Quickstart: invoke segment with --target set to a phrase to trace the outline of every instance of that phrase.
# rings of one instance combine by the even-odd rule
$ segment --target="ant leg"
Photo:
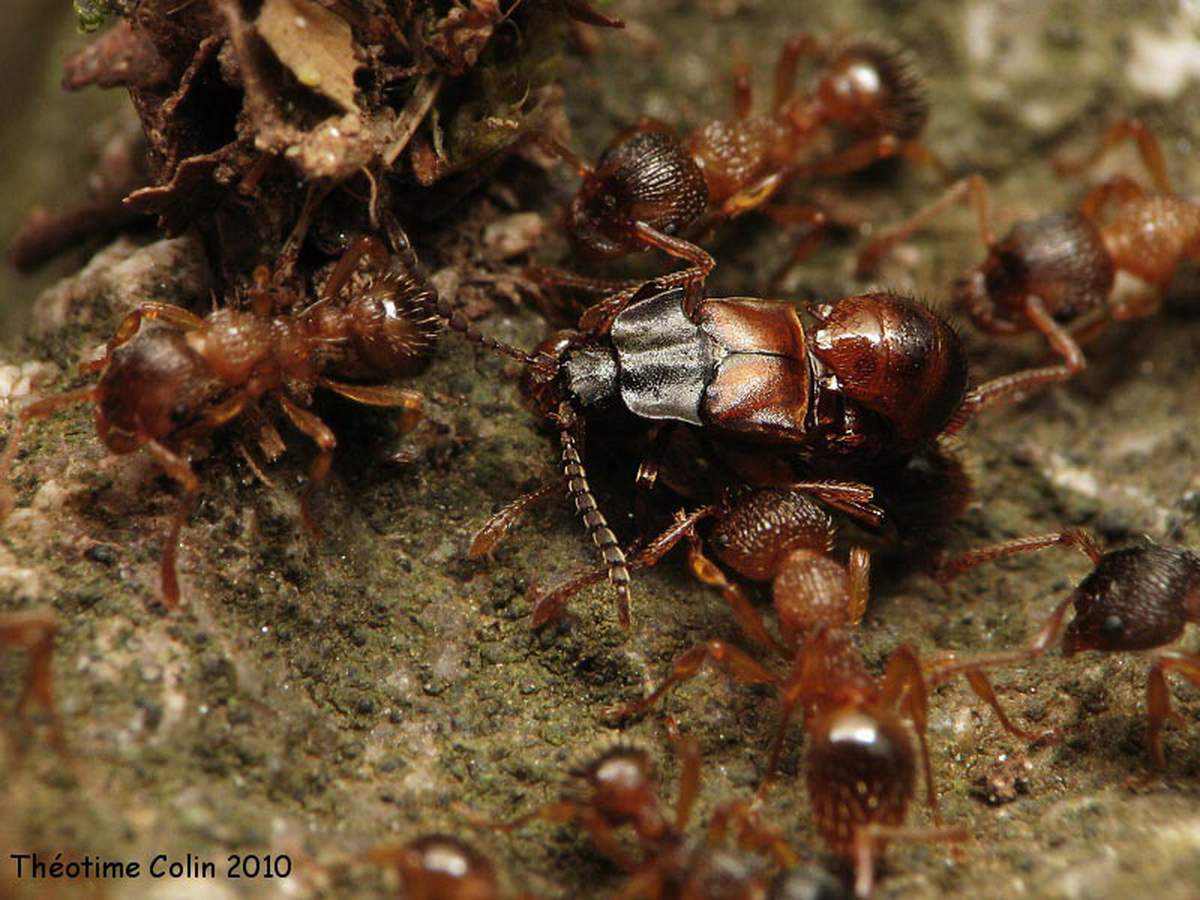
[[[860,624],[869,600],[870,566],[871,562],[869,553],[864,548],[856,547],[851,550],[847,568],[849,575],[850,588],[849,593],[850,602],[847,612],[847,623],[852,626],[856,626]]]
[[[368,257],[382,271],[387,267],[389,259],[387,249],[379,239],[370,235],[359,235],[342,254],[326,282],[322,291],[320,300],[328,299],[337,295],[346,285],[363,258]]]
[[[873,890],[875,858],[888,842],[900,841],[922,843],[963,843],[971,837],[965,828],[947,828],[915,829],[902,826],[891,826],[880,823],[871,823],[858,829],[855,834],[852,849],[855,878],[855,895],[858,900],[868,900]]]
[[[875,161],[897,155],[903,150],[903,144],[894,135],[883,135],[864,140],[815,163],[797,167],[793,171],[794,177],[810,179],[842,176],[861,170]]]
[[[1118,174],[1095,186],[1088,192],[1078,206],[1078,213],[1088,220],[1095,221],[1099,218],[1106,205],[1114,199],[1120,204],[1142,199],[1146,196],[1143,188],[1127,176]]]
[[[537,600],[532,616],[533,627],[539,627],[562,613],[567,602],[580,591],[605,579],[608,575],[608,568],[604,567],[577,575],[543,595],[536,585],[529,592],[530,601]],[[716,508],[711,506],[701,508],[688,514],[677,512],[675,521],[670,527],[642,549],[628,566],[631,570],[653,566],[705,517],[714,513]]]
[[[968,392],[958,410],[943,430],[943,434],[955,434],[977,415],[993,407],[1013,400],[1018,396],[1035,388],[1067,380],[1075,374],[1070,363],[1060,365],[1029,369],[1008,375],[998,377],[979,385]]]
[[[477,558],[491,552],[495,545],[507,531],[517,523],[530,506],[547,498],[564,487],[564,481],[560,478],[544,484],[534,490],[519,497],[507,504],[490,518],[475,534],[470,544],[468,555],[472,558]]]
[[[656,703],[672,688],[689,680],[697,674],[702,664],[710,659],[719,664],[726,675],[746,684],[771,684],[781,687],[781,679],[744,651],[719,640],[710,640],[694,647],[677,658],[667,678],[645,698],[620,706],[607,709],[603,715],[606,720],[618,720],[638,715]]]
[[[998,558],[1060,545],[1074,546],[1084,552],[1096,565],[1103,556],[1103,552],[1093,537],[1083,529],[1069,529],[1062,532],[1017,538],[989,547],[976,549],[962,554],[940,567],[936,577],[940,583],[945,584],[955,579],[968,570]]]
[[[727,579],[719,567],[703,554],[699,538],[693,533],[688,535],[690,567],[695,577],[703,583],[720,589],[726,602],[730,607],[738,625],[745,634],[757,643],[770,649],[786,659],[792,654],[767,631],[762,620],[741,588]]]
[[[524,135],[523,140],[534,143],[540,149],[549,155],[562,160],[578,174],[582,177],[586,177],[594,173],[593,168],[571,149],[545,132],[533,130]]]
[[[1092,166],[1107,152],[1124,140],[1131,139],[1136,141],[1140,158],[1160,191],[1170,196],[1174,193],[1167,175],[1165,158],[1158,140],[1147,126],[1139,119],[1126,119],[1111,123],[1097,148],[1090,153],[1074,160],[1060,159],[1054,161],[1055,171],[1059,174],[1074,174]]]
[[[856,264],[856,274],[860,277],[865,277],[874,271],[880,259],[892,250],[895,245],[905,240],[951,206],[963,202],[968,202],[976,213],[980,238],[985,247],[990,248],[995,241],[991,226],[990,193],[986,182],[981,175],[973,174],[951,184],[939,197],[904,221],[884,231],[859,253]]]
[[[26,681],[16,705],[16,715],[23,720],[28,703],[32,699],[44,712],[49,723],[51,744],[60,753],[65,753],[65,746],[53,699],[52,660],[57,623],[52,613],[17,613],[0,615],[0,644],[25,650],[29,657]]]
[[[419,415],[424,408],[424,396],[418,392],[389,385],[363,385],[343,383],[321,376],[318,380],[319,385],[348,399],[364,405],[403,409]]]
[[[803,32],[788,39],[780,53],[774,75],[773,109],[778,112],[793,98],[794,86],[799,63],[801,59],[815,54],[822,48],[820,43],[811,33]]]
[[[133,310],[121,321],[100,358],[79,364],[80,373],[89,373],[101,370],[107,366],[112,354],[117,348],[131,340],[137,333],[143,320],[158,320],[184,331],[192,331],[205,325],[203,319],[177,306],[163,303],[143,303]]]
[[[321,531],[312,514],[311,501],[316,489],[329,473],[336,444],[336,437],[326,424],[316,415],[302,408],[285,395],[281,394],[279,398],[283,410],[296,427],[314,441],[318,447],[318,454],[311,466],[309,474],[309,482],[300,498],[302,518],[306,526],[315,539],[320,540]]]
[[[750,115],[753,108],[753,93],[749,63],[744,58],[740,58],[735,65],[733,77],[733,105],[735,117],[739,120],[746,120]]]
[[[1171,671],[1179,673],[1194,685],[1200,687],[1200,655],[1179,651],[1166,651],[1155,655],[1149,674],[1147,685],[1147,749],[1151,759],[1151,769],[1142,783],[1153,782],[1165,769],[1165,758],[1162,744],[1164,727],[1168,719],[1179,720],[1179,715],[1171,710],[1170,693],[1166,683],[1166,672]]]
[[[928,721],[928,688],[918,655],[915,649],[908,644],[898,646],[888,661],[881,690],[881,706],[897,709],[911,717],[918,739],[927,796],[926,804],[935,823],[940,826],[942,822],[934,785],[928,747],[927,729]]]
[[[679,768],[679,790],[676,802],[674,827],[681,832],[685,829],[695,802],[698,796],[701,779],[701,753],[699,743],[694,737],[681,735],[674,720],[669,717],[664,721],[678,760]]]
[[[173,609],[179,607],[180,591],[176,567],[176,560],[181,531],[194,506],[199,490],[199,481],[187,460],[172,451],[148,435],[138,435],[138,443],[149,452],[169,476],[181,484],[184,492],[170,526],[162,554],[160,575],[164,599],[167,606]]]

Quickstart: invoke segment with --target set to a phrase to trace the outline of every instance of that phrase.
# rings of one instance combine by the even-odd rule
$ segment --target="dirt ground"
[[[198,462],[204,497],[183,533],[180,567],[187,608],[167,616],[158,601],[158,560],[175,490],[144,455],[106,456],[83,406],[34,425],[12,475],[19,505],[0,530],[0,610],[52,609],[60,629],[52,668],[68,755],[53,753],[44,727],[26,735],[9,720],[0,753],[0,898],[359,898],[396,895],[386,875],[353,860],[366,848],[437,830],[468,836],[502,866],[510,896],[607,897],[621,879],[576,829],[533,825],[509,836],[474,832],[452,802],[504,819],[559,797],[569,762],[616,738],[600,710],[639,696],[699,639],[741,640],[719,595],[691,580],[678,556],[634,578],[635,630],[623,636],[604,586],[584,592],[563,624],[534,633],[524,591],[594,564],[592,550],[564,497],[540,505],[487,560],[469,561],[466,544],[491,511],[556,472],[555,443],[519,403],[515,367],[448,336],[431,371],[413,382],[428,398],[428,418],[399,461],[383,461],[385,417],[331,407],[340,443],[333,472],[315,501],[324,539],[313,542],[300,528],[296,498],[312,449],[298,435],[263,485],[229,439]],[[1003,0],[809,3],[802,16],[773,0],[627,1],[610,5],[631,27],[600,35],[597,55],[567,61],[563,75],[576,146],[592,156],[616,129],[644,113],[686,125],[729,111],[729,72],[740,54],[752,62],[763,95],[782,38],[801,29],[875,31],[908,46],[927,76],[933,104],[926,140],[954,172],[982,171],[992,183],[999,222],[1071,205],[1109,169],[1056,177],[1051,160],[1092,148],[1109,120],[1140,115],[1162,139],[1174,183],[1187,195],[1200,185],[1193,124],[1200,119],[1200,13],[1192,3]],[[1174,685],[1181,723],[1168,729],[1166,776],[1146,790],[1125,786],[1145,769],[1143,659],[1088,654],[1066,661],[1056,653],[1034,665],[996,673],[1003,699],[1027,727],[1059,727],[1063,741],[1030,745],[1007,736],[964,686],[949,684],[932,697],[931,759],[944,818],[972,834],[959,859],[938,845],[895,845],[881,870],[878,897],[1200,898],[1200,690]],[[1090,366],[1076,381],[979,419],[952,442],[973,480],[976,498],[948,540],[951,551],[1077,524],[1114,543],[1150,540],[1200,547],[1200,296],[1183,276],[1157,316],[1111,326],[1087,350]],[[184,240],[147,245],[121,239],[36,298],[18,282],[4,299],[10,321],[27,322],[0,352],[0,401],[6,405],[84,383],[74,366],[131,305],[149,298],[208,304],[193,245]],[[1088,566],[1082,555],[1056,549],[974,572],[945,592],[925,575],[882,562],[861,637],[864,656],[878,670],[896,645],[982,652],[1021,644]],[[660,755],[664,793],[673,797],[675,765],[661,713],[699,740],[705,759],[698,823],[718,803],[754,792],[777,714],[771,695],[708,673],[694,679],[626,734]],[[943,305],[951,278],[982,257],[971,214],[956,210],[888,260],[877,280]],[[157,855],[215,861],[218,877],[87,882],[16,879],[11,853],[148,862]],[[759,294],[790,246],[787,231],[751,214],[717,237],[713,294]],[[909,166],[821,187],[824,201],[873,223],[894,222],[940,189],[937,173]],[[765,812],[806,859],[831,863],[813,836],[799,779],[802,739],[797,728]],[[852,274],[854,236],[840,234],[786,280],[786,296],[835,298],[863,290]],[[499,298],[480,328],[526,348],[546,334],[546,322],[516,293],[464,286]],[[1040,360],[1040,342],[988,343],[963,325],[977,380]],[[51,87],[63,37],[43,62],[9,78],[44,110],[59,102]],[[224,878],[230,854],[288,855],[289,877]],[[464,233],[429,246],[478,239],[485,223],[513,226],[493,201],[474,200],[454,223]],[[0,708],[7,718],[24,678],[25,655],[0,649]],[[553,173],[538,206],[548,221],[576,182],[567,170]],[[11,153],[12,177],[29,180],[56,147]],[[562,260],[566,245],[553,234],[538,258]],[[32,133],[84,138],[86,130],[40,125]],[[602,504],[629,486],[599,483]],[[1131,153],[1111,163],[1142,178]],[[910,820],[929,824],[919,803]]]

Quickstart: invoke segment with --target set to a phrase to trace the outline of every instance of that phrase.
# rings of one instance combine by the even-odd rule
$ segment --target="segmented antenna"
[[[630,576],[625,555],[597,503],[588,483],[575,438],[568,425],[574,414],[567,408],[561,418],[560,438],[564,471],[569,496],[574,502],[575,506],[607,569],[608,577],[617,594],[616,604],[620,623],[625,630],[630,629],[629,588]]]

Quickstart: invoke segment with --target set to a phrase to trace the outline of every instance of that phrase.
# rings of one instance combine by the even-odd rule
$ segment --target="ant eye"
[[[172,407],[171,414],[172,421],[177,423],[182,421],[188,417],[188,407],[182,403],[178,403]]]
[[[1105,639],[1114,640],[1121,637],[1124,629],[1123,621],[1119,615],[1108,615],[1101,624],[1100,632]]]

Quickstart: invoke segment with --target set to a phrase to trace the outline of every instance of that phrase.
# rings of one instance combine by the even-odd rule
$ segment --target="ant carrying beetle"
[[[773,106],[769,113],[754,114],[748,66],[739,65],[735,77],[735,119],[713,121],[681,137],[666,123],[646,119],[618,136],[592,168],[569,149],[541,134],[531,135],[546,151],[567,161],[584,179],[568,209],[565,227],[576,254],[594,261],[610,260],[658,245],[657,237],[699,232],[769,202],[790,179],[845,174],[899,152],[928,162],[932,154],[913,141],[924,125],[928,110],[923,82],[897,48],[877,39],[835,39],[824,43],[806,32],[787,41],[775,69]],[[794,262],[803,256],[819,232],[825,216],[812,207],[772,205],[768,211],[785,223],[806,224],[811,230],[796,248]],[[794,83],[801,60],[814,57],[822,68],[815,89],[808,95],[795,95]],[[837,128],[854,136],[851,146],[831,150],[826,147]],[[802,161],[804,152],[811,151],[815,160]]]
[[[1070,595],[1056,606],[1033,641],[1023,650],[952,661],[939,668],[938,679],[961,672],[986,685],[983,668],[1024,663],[1044,655],[1061,634],[1064,655],[1069,657],[1081,651],[1146,651],[1151,660],[1147,684],[1147,746],[1153,779],[1166,767],[1161,737],[1167,720],[1173,717],[1165,674],[1174,671],[1200,687],[1200,653],[1165,648],[1179,640],[1188,623],[1200,623],[1200,557],[1186,548],[1152,545],[1131,547],[1104,552],[1089,534],[1075,528],[1064,532],[1016,539],[963,554],[945,565],[939,577],[948,582],[971,568],[1001,557],[1058,545],[1075,546],[1092,560],[1093,568]],[[1073,607],[1075,616],[1064,628],[1065,613]]]
[[[1086,362],[1075,335],[1086,334],[1102,325],[1105,317],[1120,320],[1148,315],[1162,297],[1179,261],[1200,258],[1200,205],[1176,196],[1167,178],[1164,158],[1157,139],[1140,121],[1115,122],[1093,154],[1076,163],[1059,164],[1062,171],[1085,168],[1122,140],[1132,138],[1160,193],[1152,196],[1126,176],[1117,175],[1091,189],[1076,211],[1050,213],[1015,226],[1003,239],[996,241],[991,226],[988,184],[977,173],[953,184],[937,200],[871,242],[858,256],[859,274],[871,272],[879,258],[950,206],[967,200],[977,214],[979,234],[988,252],[986,260],[955,284],[954,301],[984,333],[995,336],[1040,331],[1064,362],[1057,369],[1057,380],[1064,380],[1082,371]],[[1114,299],[1116,273],[1125,271],[1147,282],[1144,290],[1132,298]],[[1102,214],[1111,199],[1117,206],[1107,220]]]
[[[313,492],[329,471],[336,442],[333,432],[308,407],[318,387],[362,404],[400,408],[410,420],[420,415],[421,395],[387,383],[420,372],[429,362],[439,331],[435,298],[406,239],[397,236],[393,254],[375,237],[361,236],[341,256],[318,299],[304,308],[271,315],[273,308],[292,307],[302,299],[273,285],[265,269],[258,270],[248,295],[250,311],[222,307],[203,318],[166,303],[141,304],[121,322],[100,360],[80,366],[84,372],[102,370],[97,384],[32,403],[21,411],[18,424],[49,416],[73,402],[96,401],[96,428],[105,447],[118,455],[144,448],[184,490],[170,527],[160,563],[164,602],[177,607],[180,593],[175,563],[180,533],[199,493],[200,483],[187,458],[187,448],[228,422],[250,414],[262,430],[264,447],[283,445],[278,434],[257,408],[268,398],[280,407],[288,420],[318,445],[301,505],[305,525],[318,534],[308,503]],[[352,279],[364,258],[376,268],[360,287]],[[146,320],[165,323],[165,328],[141,329]],[[8,451],[2,477],[15,453]]]
[[[968,389],[966,356],[957,335],[934,311],[899,295],[879,291],[807,308],[817,325],[806,330],[791,303],[754,298],[703,298],[702,286],[713,260],[699,247],[671,238],[701,262],[680,271],[613,294],[583,312],[578,329],[553,334],[530,355],[483,336],[445,306],[450,327],[527,365],[522,387],[533,407],[559,430],[566,487],[603,558],[616,593],[620,624],[629,628],[627,559],[588,486],[581,449],[585,422],[625,418],[662,430],[690,427],[706,438],[711,452],[721,454],[736,468],[743,461],[760,470],[765,457],[786,455],[808,472],[833,480],[828,491],[804,474],[805,487],[831,504],[874,524],[882,513],[861,496],[848,496],[843,478],[861,479],[931,444],[940,435],[957,432],[978,412],[1054,377],[1055,370],[1027,370]],[[549,494],[548,486],[514,502],[483,528],[472,547],[472,556],[486,552],[531,502]],[[741,472],[742,483],[778,482]],[[642,467],[649,482],[655,465],[652,458]]]

